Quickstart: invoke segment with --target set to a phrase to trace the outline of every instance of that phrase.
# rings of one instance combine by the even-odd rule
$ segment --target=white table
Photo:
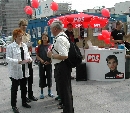
[[[119,49],[109,50],[110,49],[95,50],[85,49],[85,59],[87,71],[87,76],[89,80],[104,81],[121,81],[125,79],[125,50],[120,49],[119,51]],[[110,55],[113,55],[117,57],[118,61],[117,69],[120,73],[121,71],[121,74],[117,74],[117,77],[115,78],[109,77],[105,78],[106,73],[110,72],[110,70],[107,64],[106,58]],[[123,75],[123,79],[122,77]]]

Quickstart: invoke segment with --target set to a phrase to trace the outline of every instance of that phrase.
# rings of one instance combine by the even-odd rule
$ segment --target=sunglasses
[[[21,25],[24,26],[28,26],[26,25]]]

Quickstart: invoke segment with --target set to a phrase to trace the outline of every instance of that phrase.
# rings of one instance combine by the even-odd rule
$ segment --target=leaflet
[[[28,47],[31,47],[34,42],[29,42],[27,43],[26,43]]]
[[[25,64],[29,62],[29,60],[23,60],[21,64]]]

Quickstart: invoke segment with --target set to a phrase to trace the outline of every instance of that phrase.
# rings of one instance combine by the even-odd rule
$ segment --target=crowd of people
[[[54,21],[50,26],[51,32],[55,38],[54,39],[53,45],[51,44],[50,43],[48,34],[43,33],[41,37],[41,39],[38,46],[36,57],[39,62],[39,86],[41,90],[40,95],[40,99],[44,99],[44,93],[43,89],[48,86],[48,94],[49,98],[54,96],[51,90],[52,84],[52,61],[55,67],[54,72],[54,76],[56,84],[57,98],[56,96],[55,100],[60,100],[58,108],[63,109],[63,113],[74,113],[73,102],[72,90],[71,83],[71,79],[75,79],[71,75],[72,69],[65,61],[68,57],[69,50],[70,46],[69,40],[65,37],[68,37],[72,42],[76,43],[79,41],[78,38],[74,38],[73,29],[73,28],[72,24],[68,24],[67,28],[68,29],[64,32],[62,24],[60,21]],[[17,96],[18,86],[20,85],[21,92],[22,106],[26,108],[31,108],[31,107],[28,103],[32,101],[36,101],[38,100],[33,94],[33,90],[32,86],[33,82],[33,71],[32,64],[31,51],[31,46],[28,46],[28,44],[31,40],[30,34],[26,33],[26,29],[29,22],[25,19],[20,19],[19,24],[18,22],[19,28],[13,29],[13,42],[7,46],[6,51],[6,58],[8,65],[9,73],[9,77],[12,83],[11,88],[11,105],[14,113],[19,113],[19,111],[16,104],[17,102]],[[118,45],[123,43],[123,37],[127,37],[126,38],[130,36],[130,34],[126,35],[124,31],[120,28],[122,28],[122,23],[123,22],[119,21],[116,24],[116,28],[112,31],[110,40],[116,44],[118,44]],[[28,97],[27,95],[28,92]]]
[[[50,26],[53,36],[55,36],[53,46],[51,43],[50,45],[49,37],[48,35],[44,33],[42,34],[40,43],[38,46],[36,57],[39,62],[39,86],[41,90],[40,97],[40,99],[44,99],[44,93],[43,89],[48,86],[48,94],[49,98],[54,96],[51,90],[52,84],[52,63],[53,61],[55,67],[54,72],[54,76],[56,84],[57,98],[56,96],[55,100],[60,100],[59,103],[58,109],[63,109],[63,113],[74,113],[73,102],[72,90],[71,83],[71,79],[73,79],[73,77],[71,77],[71,73],[72,69],[64,60],[68,58],[68,54],[70,45],[69,41],[66,37],[68,36],[73,42],[74,40],[74,36],[72,30],[73,28],[71,24],[67,25],[69,29],[65,32],[63,30],[62,23],[60,21],[54,22],[50,25]],[[31,53],[31,46],[28,46],[28,42],[29,44],[31,40],[30,34],[26,33],[26,29],[29,22],[25,19],[20,19],[19,24],[18,22],[19,27],[13,30],[13,42],[7,46],[6,51],[6,59],[8,63],[9,75],[9,77],[12,83],[11,86],[11,103],[12,109],[14,113],[19,113],[19,109],[17,107],[17,96],[18,86],[20,86],[22,103],[22,106],[26,108],[32,108],[29,104],[29,102],[38,100],[33,94],[33,90],[32,86],[33,82],[33,71]],[[28,97],[27,95],[28,92]]]

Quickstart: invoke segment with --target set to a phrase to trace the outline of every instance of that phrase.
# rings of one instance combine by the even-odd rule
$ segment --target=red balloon
[[[35,8],[38,8],[39,7],[39,3],[38,0],[32,0],[31,6]]]
[[[109,32],[109,36],[111,36],[111,32]]]
[[[31,6],[25,6],[24,11],[27,11],[25,10]]]
[[[56,2],[52,2],[50,7],[53,11],[57,11],[58,9],[58,4]]]
[[[103,41],[107,44],[110,44],[110,38],[107,38]]]
[[[33,10],[30,6],[26,8],[25,11],[26,14],[31,15],[33,14]]]
[[[110,17],[110,13],[108,9],[104,8],[101,10],[102,15],[105,17]]]
[[[111,43],[111,46],[114,47],[116,45],[113,43]]]
[[[104,39],[109,38],[110,38],[110,33],[106,30],[102,30],[102,34],[104,38]]]
[[[99,34],[98,36],[98,40],[104,40],[104,38],[102,34]]]

